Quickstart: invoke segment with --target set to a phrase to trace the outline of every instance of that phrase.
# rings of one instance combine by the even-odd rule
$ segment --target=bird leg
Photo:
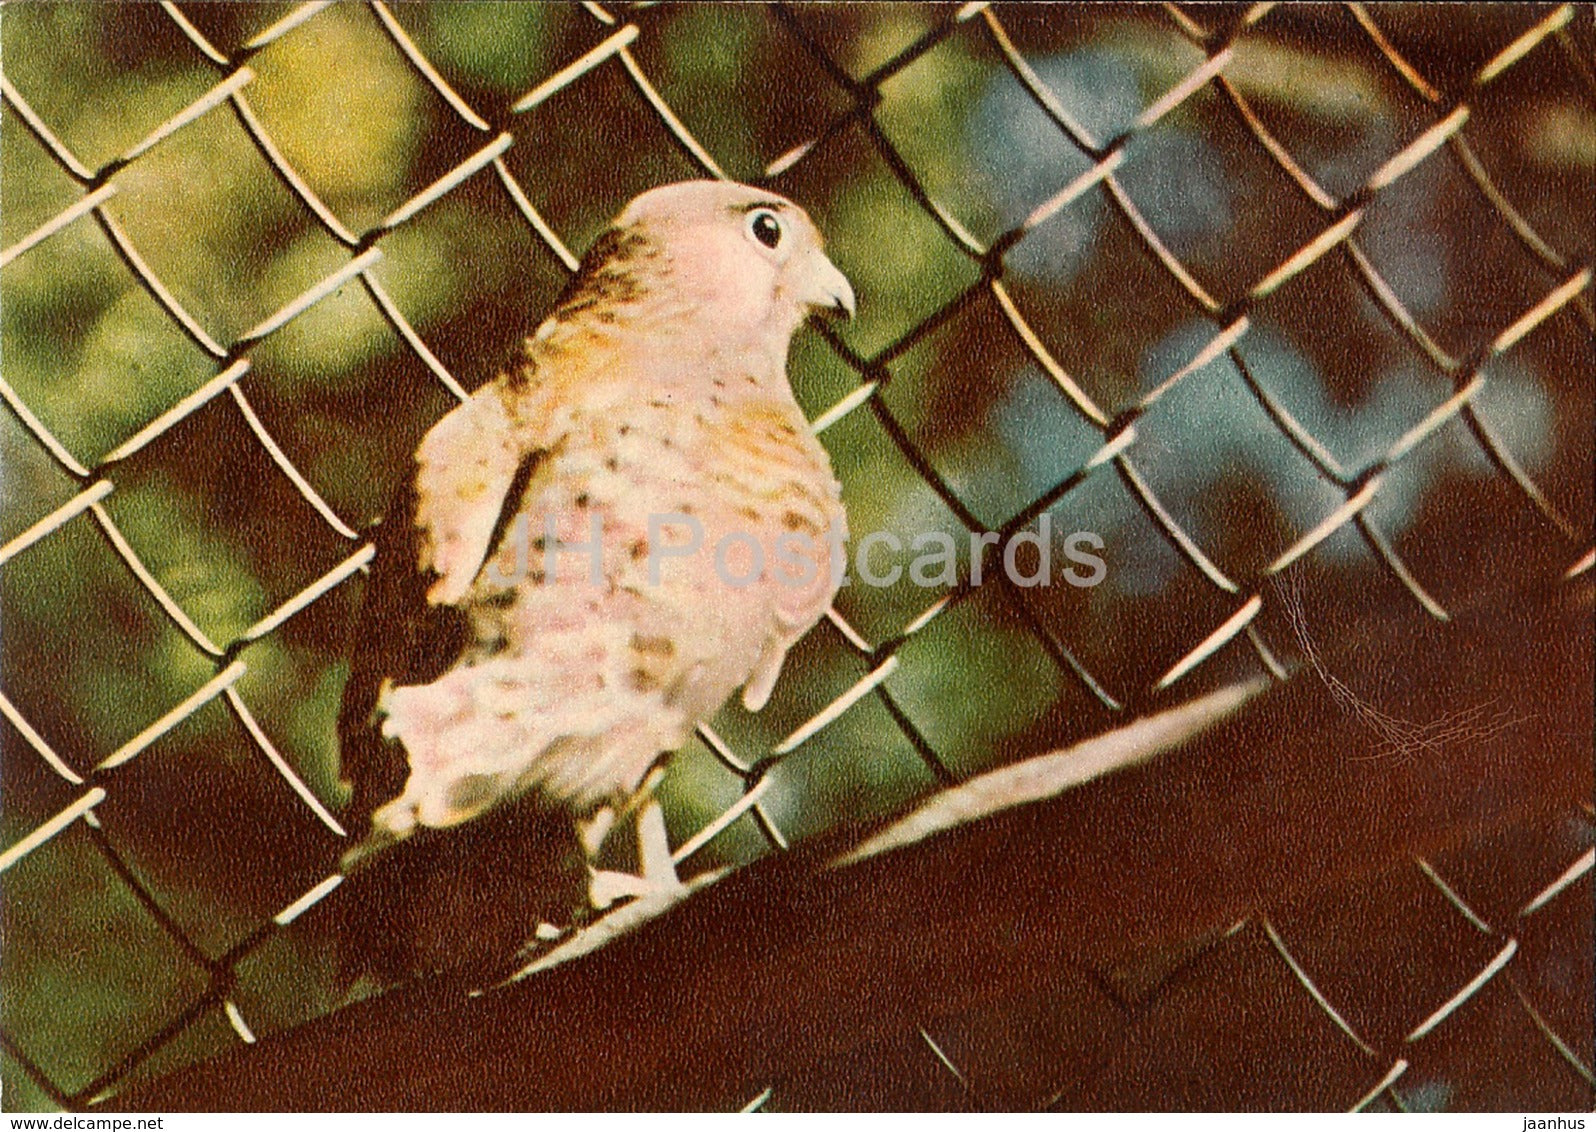
[[[653,793],[663,775],[663,768],[656,768],[618,814],[605,807],[586,824],[579,826],[584,846],[588,847],[590,866],[589,900],[594,910],[604,910],[619,900],[680,888],[682,883],[675,870],[662,811]],[[630,821],[636,826],[636,873],[602,869],[596,864],[606,842],[615,830]]]
[[[680,887],[682,882],[676,870],[662,810],[656,799],[651,796],[644,803],[638,815],[638,850],[641,877],[653,888],[659,889]]]

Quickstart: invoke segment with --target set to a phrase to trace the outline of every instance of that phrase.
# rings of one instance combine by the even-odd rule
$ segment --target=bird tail
[[[542,922],[564,927],[586,906],[587,868],[580,840],[570,814],[528,798],[500,807],[477,820],[447,831],[421,830],[402,842],[346,862],[348,879],[325,903],[321,921],[336,941],[341,983],[347,988],[364,977],[383,987],[417,976],[444,974],[485,985],[509,974],[518,966],[518,954]]]

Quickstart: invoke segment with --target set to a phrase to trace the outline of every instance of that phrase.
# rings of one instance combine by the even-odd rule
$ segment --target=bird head
[[[742,331],[778,340],[783,350],[792,333],[810,311],[853,315],[855,296],[846,276],[824,255],[822,235],[804,211],[790,200],[767,190],[731,182],[693,181],[662,186],[639,195],[616,219],[612,231],[646,241],[660,270],[668,273],[671,290],[706,314],[723,333]]]

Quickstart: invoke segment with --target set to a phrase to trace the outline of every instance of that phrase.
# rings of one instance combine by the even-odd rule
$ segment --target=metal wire
[[[871,356],[861,356],[826,328],[819,332],[859,384],[813,421],[821,434],[865,408],[906,462],[972,535],[989,531],[884,398],[899,360],[974,304],[990,301],[1009,332],[1099,444],[1093,456],[990,530],[1006,537],[1108,473],[1229,612],[1200,631],[1148,687],[1115,687],[1039,617],[1030,596],[995,573],[1004,606],[1026,626],[1062,674],[1109,712],[1121,712],[1177,685],[1220,653],[1240,649],[1276,678],[1285,676],[1259,625],[1275,594],[1267,584],[1348,526],[1428,617],[1449,615],[1369,512],[1395,468],[1449,422],[1462,422],[1501,477],[1566,545],[1568,563],[1589,562],[1588,521],[1563,514],[1474,407],[1489,362],[1510,354],[1560,311],[1572,311],[1588,334],[1594,326],[1591,266],[1574,261],[1534,229],[1466,136],[1480,93],[1514,68],[1570,65],[1591,81],[1568,34],[1573,6],[1551,9],[1460,83],[1441,84],[1405,58],[1362,4],[1346,5],[1358,36],[1425,105],[1404,143],[1353,191],[1340,197],[1315,180],[1228,74],[1239,44],[1274,15],[1266,3],[1206,26],[1212,10],[1165,6],[1166,28],[1203,58],[1113,137],[1094,138],[1021,53],[1001,13],[986,2],[937,9],[933,27],[858,79],[809,30],[803,13],[781,4],[768,8],[770,30],[792,43],[792,66],[817,70],[847,102],[825,125],[766,166],[767,177],[790,172],[856,130],[976,275],[976,281]],[[0,80],[0,98],[82,195],[0,254],[0,266],[40,253],[65,229],[92,219],[129,272],[216,373],[96,460],[73,453],[2,377],[0,396],[43,453],[79,487],[75,496],[0,548],[1,566],[73,523],[90,522],[179,633],[216,668],[213,675],[81,776],[3,696],[0,710],[38,758],[76,792],[75,800],[0,853],[1,873],[78,826],[144,910],[208,982],[204,992],[145,1024],[135,1047],[76,1090],[63,1087],[9,1034],[3,1048],[57,1105],[83,1108],[204,1018],[223,1017],[243,1043],[255,1037],[232,994],[238,964],[338,883],[329,876],[219,957],[197,945],[99,828],[94,809],[118,791],[120,776],[154,741],[219,699],[284,786],[329,831],[345,834],[336,817],[279,752],[237,684],[248,667],[240,648],[270,635],[368,567],[373,549],[317,491],[252,407],[252,350],[348,283],[355,282],[451,401],[467,393],[372,274],[387,237],[473,179],[495,185],[538,242],[568,271],[578,262],[503,158],[522,141],[520,115],[604,70],[622,74],[665,135],[705,176],[724,177],[711,142],[695,136],[649,78],[635,49],[651,33],[649,11],[582,5],[601,37],[507,106],[472,106],[407,33],[405,10],[371,3],[376,21],[420,81],[479,143],[471,154],[364,232],[349,227],[286,158],[252,104],[250,56],[314,23],[325,4],[304,3],[230,54],[209,41],[177,3],[160,9],[217,77],[214,86],[97,170],[80,160],[9,80]],[[212,640],[158,581],[102,503],[117,487],[119,464],[196,414],[237,414],[263,452],[348,554],[325,562],[322,575],[230,641]],[[218,340],[176,297],[108,209],[118,193],[113,178],[179,132],[226,111],[306,215],[347,254],[341,266],[232,341]],[[1033,230],[1091,195],[1112,208],[1192,313],[1214,329],[1205,343],[1128,405],[1100,406],[1031,322],[1008,282],[1005,258]],[[1342,499],[1305,533],[1277,549],[1253,577],[1227,572],[1154,490],[1140,466],[1138,424],[1155,403],[1184,383],[1216,380],[1208,364],[1227,357],[1271,426]],[[1089,170],[1057,188],[1015,227],[984,243],[935,198],[877,120],[888,82],[951,37],[969,37],[999,61]],[[1241,348],[1272,298],[1325,260],[1339,260],[1389,326],[1452,390],[1379,457],[1350,469],[1253,376]],[[1266,273],[1213,287],[1184,265],[1121,182],[1135,142],[1195,98],[1217,94],[1260,153],[1319,217],[1317,232]],[[1481,326],[1475,347],[1461,357],[1440,346],[1364,248],[1360,234],[1373,203],[1402,178],[1449,153],[1546,282],[1540,298],[1499,325]],[[774,850],[789,843],[765,801],[773,769],[865,700],[881,704],[937,783],[960,777],[891,694],[905,644],[977,593],[967,578],[875,643],[833,608],[820,629],[857,658],[858,680],[767,751],[737,751],[706,725],[699,737],[739,785],[740,799],[674,851],[682,862],[745,817]],[[1524,962],[1517,937],[1487,924],[1427,861],[1416,865],[1468,926],[1498,944],[1492,959],[1411,1027],[1402,1046],[1382,1048],[1355,1030],[1270,918],[1252,919],[1232,939],[1262,932],[1287,978],[1326,1015],[1369,1063],[1364,1090],[1324,1103],[1359,1110],[1383,1097],[1399,1106],[1407,1049],[1446,1028],[1471,997]],[[1572,1042],[1552,1029],[1523,985],[1511,982],[1523,1012],[1571,1069],[1589,1083],[1592,1071]],[[1589,851],[1523,903],[1527,921],[1592,871]],[[928,1053],[967,1089],[972,1081],[923,1028]],[[781,1102],[775,1087],[751,1103]]]

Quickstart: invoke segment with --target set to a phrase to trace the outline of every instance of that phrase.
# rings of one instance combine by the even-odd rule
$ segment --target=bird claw
[[[643,896],[654,889],[645,878],[625,873],[603,870],[590,870],[589,893],[589,903],[594,910],[603,911],[619,901]]]

